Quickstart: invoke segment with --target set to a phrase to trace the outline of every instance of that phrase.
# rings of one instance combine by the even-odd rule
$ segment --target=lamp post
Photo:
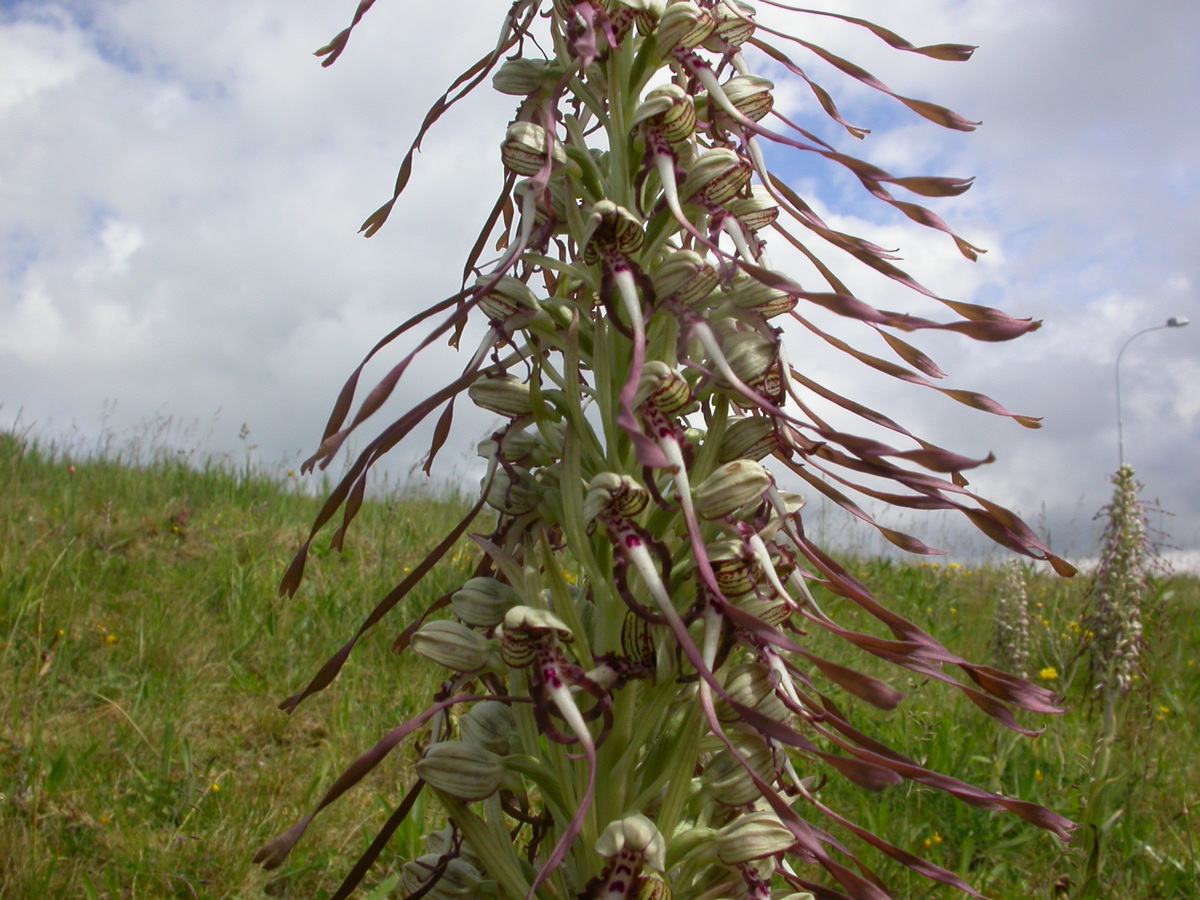
[[[1130,344],[1137,338],[1150,332],[1165,328],[1176,328],[1183,327],[1189,324],[1189,320],[1185,317],[1177,317],[1173,316],[1163,324],[1145,329],[1134,334],[1126,341],[1119,351],[1116,359],[1115,372],[1119,453],[1119,466],[1124,467],[1123,425],[1122,414],[1120,378],[1120,365],[1122,356]]]

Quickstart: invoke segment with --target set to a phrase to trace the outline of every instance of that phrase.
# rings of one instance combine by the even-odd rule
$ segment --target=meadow
[[[250,861],[257,848],[310,810],[339,771],[382,733],[423,708],[438,674],[416,657],[391,653],[391,641],[413,612],[465,579],[475,558],[466,543],[361,643],[335,685],[288,715],[277,708],[345,641],[376,602],[458,520],[464,501],[411,489],[388,492],[367,503],[340,555],[318,540],[304,586],[294,599],[280,599],[276,583],[318,508],[293,475],[267,475],[252,467],[164,452],[78,455],[19,435],[0,435],[0,898],[328,898],[401,797],[413,754],[398,752],[363,784],[320,816],[283,868],[264,873]],[[934,769],[1092,821],[1103,831],[1102,881],[1108,896],[1139,900],[1200,897],[1200,843],[1191,815],[1200,798],[1195,736],[1200,729],[1200,584],[1191,576],[1164,576],[1155,584],[1149,653],[1134,689],[1124,701],[1111,761],[1101,779],[1099,715],[1090,700],[1084,662],[1088,576],[1067,580],[1029,570],[1033,678],[1064,692],[1069,713],[1023,724],[1046,729],[1036,740],[1006,731],[943,686],[879,668],[908,698],[887,715],[847,701],[861,727]],[[985,894],[1002,899],[1066,896],[1064,878],[1079,870],[1079,854],[1014,817],[981,812],[914,784],[870,795],[834,776],[820,790],[829,805],[962,875]],[[993,566],[964,567],[917,560],[858,559],[852,567],[884,603],[927,628],[966,658],[988,660],[1001,573]],[[398,833],[361,896],[390,897],[399,865],[419,852],[421,809]],[[959,897],[875,858],[899,898]],[[852,623],[856,613],[826,596],[826,609]]]

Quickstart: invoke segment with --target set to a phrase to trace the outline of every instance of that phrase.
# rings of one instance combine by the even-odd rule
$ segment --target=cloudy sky
[[[93,446],[105,434],[145,434],[146,422],[175,422],[168,439],[241,458],[250,443],[261,462],[289,465],[313,449],[340,383],[375,339],[409,314],[457,290],[461,261],[500,184],[496,146],[510,113],[508,101],[481,93],[447,116],[424,146],[411,187],[383,232],[365,241],[356,228],[389,195],[395,170],[427,107],[453,78],[490,47],[507,4],[498,0],[378,1],[336,65],[324,70],[311,53],[348,23],[353,0],[103,0],[0,2],[0,425]],[[963,42],[981,46],[969,64],[938,63],[892,52],[863,33],[827,19],[769,17],[862,63],[901,93],[940,101],[984,125],[972,135],[944,132],[796,50],[796,59],[834,94],[849,119],[874,129],[863,143],[816,123],[845,149],[901,174],[977,175],[971,192],[935,206],[957,231],[990,251],[975,264],[963,259],[944,235],[907,225],[836,171],[775,156],[772,162],[836,225],[901,251],[907,269],[942,295],[1044,320],[1044,328],[1014,343],[979,345],[943,334],[917,339],[948,373],[946,386],[981,390],[1017,412],[1045,417],[1038,432],[958,406],[932,391],[880,382],[796,338],[791,358],[952,450],[999,459],[973,479],[982,492],[1021,511],[1065,555],[1088,556],[1118,454],[1113,363],[1126,339],[1175,315],[1200,320],[1200,53],[1200,5],[1191,0],[973,0],[829,1],[822,8],[873,18],[918,43]],[[1168,515],[1153,517],[1181,550],[1200,550],[1200,327],[1155,330],[1130,345],[1122,364],[1126,458]],[[864,298],[886,307],[926,311],[917,299],[844,268],[839,271]],[[439,385],[455,360],[443,355],[414,374],[409,400]],[[467,469],[475,435],[465,426],[444,458],[446,477]],[[797,117],[812,114],[812,96],[779,80],[778,102]],[[932,524],[931,540],[952,545],[960,538],[949,524]]]

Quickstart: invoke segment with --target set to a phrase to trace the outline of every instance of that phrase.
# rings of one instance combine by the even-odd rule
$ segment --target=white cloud
[[[431,4],[376,4],[335,66],[324,70],[310,54],[347,24],[353,5],[306,0],[219,0],[196,7],[158,0],[17,4],[0,17],[0,322],[0,415],[94,430],[105,410],[119,428],[164,411],[185,420],[208,421],[219,408],[214,449],[234,451],[243,421],[267,460],[312,449],[340,383],[372,343],[399,320],[457,289],[461,262],[500,185],[495,147],[509,112],[509,98],[474,97],[439,123],[416,159],[413,180],[387,228],[368,242],[354,234],[359,223],[388,197],[397,167],[426,109],[457,74],[492,46],[500,21],[469,0]],[[826,370],[951,450],[1000,456],[975,482],[1037,519],[1081,546],[1093,511],[1107,500],[1116,439],[1112,378],[1115,353],[1128,335],[1177,314],[1200,320],[1196,306],[1200,129],[1192,87],[1200,81],[1200,6],[1190,1],[1060,0],[1015,5],[1005,0],[921,0],[885,9],[864,0],[844,0],[827,7],[879,20],[917,42],[964,41],[982,45],[969,64],[946,64],[890,52],[866,32],[829,19],[801,19],[804,35],[859,60],[901,92],[946,103],[985,124],[975,135],[942,132],[796,49],[795,57],[833,93],[851,121],[883,124],[861,145],[841,133],[839,144],[901,174],[981,175],[964,197],[932,204],[954,227],[991,251],[974,266],[961,259],[946,235],[920,229],[868,200],[852,180],[806,164],[798,181],[833,223],[902,251],[914,274],[942,294],[1046,319],[1044,329],[1012,344],[980,346],[939,335],[913,336],[947,369],[952,386],[979,389],[1019,412],[1046,416],[1041,433],[963,409],[931,392],[844,369],[813,338],[798,336],[794,358]],[[1180,544],[1200,546],[1200,489],[1188,463],[1200,434],[1199,331],[1184,329],[1140,338],[1125,362],[1127,450],[1152,495],[1177,514],[1171,525]],[[932,304],[839,262],[854,287],[881,305],[933,313]],[[405,397],[420,397],[462,362],[445,353],[414,369]],[[812,107],[807,89],[787,88],[780,103]],[[453,439],[469,449],[475,437],[466,426]],[[451,26],[453,42],[430,39]]]

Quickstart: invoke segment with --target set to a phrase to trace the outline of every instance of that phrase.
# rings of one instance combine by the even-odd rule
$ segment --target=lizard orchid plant
[[[849,715],[857,701],[891,710],[903,696],[883,681],[818,655],[805,636],[818,630],[924,678],[945,682],[1009,729],[1024,730],[1013,711],[1060,712],[1049,691],[959,656],[885,605],[809,538],[801,495],[784,490],[780,475],[830,499],[908,552],[936,553],[915,537],[877,524],[852,495],[910,509],[958,510],[997,543],[1071,573],[1016,515],[970,491],[962,472],[982,463],[938,447],[820,380],[785,349],[784,322],[875,370],[1035,428],[982,394],[935,385],[943,372],[901,334],[949,330],[980,341],[1008,341],[1038,326],[993,309],[940,298],[900,269],[890,251],[832,226],[767,164],[767,145],[806,154],[851,173],[869,194],[918,223],[946,233],[968,259],[979,252],[932,211],[905,196],[949,198],[968,189],[969,179],[895,175],[846,154],[773,109],[773,83],[750,70],[755,60],[807,83],[822,110],[856,139],[868,131],[846,121],[831,97],[782,48],[791,44],[941,126],[969,132],[976,124],[939,105],[898,95],[866,70],[805,39],[768,28],[740,0],[517,0],[507,8],[498,42],[435,102],[400,169],[393,197],[362,226],[368,237],[382,226],[410,177],[415,150],[441,114],[485,80],[517,100],[516,116],[497,142],[507,180],[465,266],[462,290],[410,318],[378,343],[366,360],[421,323],[431,329],[352,410],[362,366],[344,387],[310,467],[328,465],[350,435],[383,406],[421,350],[444,338],[456,347],[469,320],[487,322],[485,335],[456,378],[403,413],[366,446],[331,493],[281,586],[290,595],[301,583],[308,546],[341,509],[337,547],[364,500],[370,467],[438,411],[425,471],[447,438],[456,401],[465,398],[502,421],[478,447],[487,469],[477,502],[452,532],[392,590],[303,690],[282,704],[288,711],[330,684],[356,644],[467,532],[482,553],[471,578],[404,627],[394,647],[431,659],[447,672],[429,707],[388,734],[335,781],[313,814],[328,806],[407,739],[418,755],[413,782],[394,814],[335,896],[348,897],[424,790],[439,800],[445,826],[427,836],[427,854],[402,866],[406,896],[618,900],[791,897],[878,900],[892,895],[853,848],[868,845],[921,875],[979,897],[967,881],[839,814],[822,799],[826,777],[846,778],[873,792],[910,780],[985,810],[1005,810],[1066,838],[1072,824],[1043,807],[980,789],[924,766],[856,729]],[[822,254],[832,251],[942,304],[946,321],[878,309],[853,294]],[[867,31],[895,50],[947,61],[966,61],[974,48],[952,44],[918,46],[867,20],[797,9]],[[772,231],[807,259],[823,285],[804,284],[771,266],[765,243]],[[852,320],[895,357],[884,359],[821,329],[814,309]],[[257,859],[279,866],[309,825],[311,814],[265,847]],[[332,64],[373,0],[361,0],[352,24],[318,53]],[[881,626],[863,631],[826,606],[840,597]],[[875,437],[856,435],[828,415],[842,422],[860,420]]]
[[[1138,678],[1144,641],[1143,622],[1147,602],[1153,590],[1152,580],[1156,570],[1165,568],[1153,545],[1148,526],[1146,509],[1139,497],[1141,486],[1132,467],[1125,463],[1114,473],[1111,480],[1115,487],[1111,501],[1100,514],[1107,518],[1091,601],[1092,608],[1088,623],[1094,637],[1088,647],[1092,689],[1102,694],[1128,692]]]

